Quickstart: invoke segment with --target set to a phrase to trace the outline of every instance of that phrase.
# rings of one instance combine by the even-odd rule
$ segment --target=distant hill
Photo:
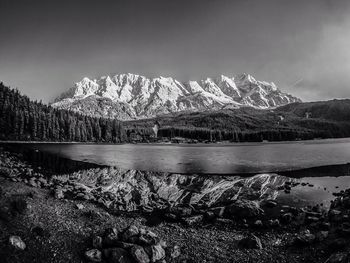
[[[324,119],[334,121],[350,121],[350,100],[348,99],[338,100],[334,99],[336,100],[314,102],[300,103],[293,103],[280,107],[277,109],[279,112],[287,114],[287,113],[295,115],[297,117],[305,117],[308,112],[313,119]]]
[[[332,100],[330,101],[300,103],[293,103],[274,109],[261,110],[249,107],[244,107],[236,109],[226,109],[214,111],[181,113],[169,114],[149,119],[125,122],[126,129],[133,130],[141,130],[151,126],[156,122],[160,124],[159,134],[167,136],[181,136],[194,139],[213,140],[228,140],[237,141],[286,140],[322,138],[329,138],[350,137],[350,100]]]

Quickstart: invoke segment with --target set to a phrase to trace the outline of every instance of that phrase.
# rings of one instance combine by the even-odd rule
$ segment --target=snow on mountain
[[[270,83],[263,81],[258,81],[248,74],[241,74],[234,77],[229,77],[222,75],[217,78],[209,78],[199,81],[190,81],[183,83],[176,80],[170,77],[159,77],[152,79],[147,78],[143,76],[127,73],[129,74],[118,74],[114,76],[104,76],[96,80],[92,80],[86,77],[56,99],[52,105],[54,107],[76,111],[86,114],[111,118],[128,119],[151,117],[156,115],[182,111],[198,111],[214,109],[219,109],[225,107],[234,107],[248,106],[265,109],[279,106],[298,101],[299,99],[289,94],[281,92],[274,83]]]

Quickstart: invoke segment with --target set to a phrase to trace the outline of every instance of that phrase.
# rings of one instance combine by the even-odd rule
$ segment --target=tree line
[[[32,101],[26,96],[20,94],[18,90],[7,87],[0,83],[0,140],[46,141],[59,141],[96,142],[123,142],[127,140],[123,125],[120,121],[113,119],[96,118],[65,110],[60,110],[36,101]]]
[[[220,141],[243,142],[260,142],[265,140],[270,141],[302,140],[311,139],[317,137],[322,137],[322,133],[315,134],[314,132],[301,130],[280,129],[262,130],[257,131],[227,130],[223,130],[203,128],[169,127],[161,127],[158,132],[159,136],[172,138],[175,137],[181,137],[201,141],[206,141],[211,142]]]

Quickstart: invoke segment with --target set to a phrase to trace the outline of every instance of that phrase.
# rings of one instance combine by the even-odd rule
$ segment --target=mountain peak
[[[117,74],[111,77],[107,75],[94,80],[84,77],[81,81],[76,83],[73,87],[56,99],[51,106],[79,111],[82,104],[92,103],[92,97],[88,101],[87,98],[93,96],[96,100],[99,98],[107,98],[112,101],[107,103],[117,103],[119,107],[128,111],[124,116],[132,116],[136,118],[152,117],[159,114],[170,113],[181,111],[198,111],[214,109],[219,109],[228,105],[243,106],[248,106],[264,109],[283,105],[301,100],[288,94],[281,92],[274,83],[270,83],[263,81],[258,81],[252,76],[246,73],[240,74],[232,78],[222,75],[216,78],[206,78],[200,81],[196,81],[190,80],[186,82],[181,82],[171,77],[166,77],[162,76],[152,79],[136,74],[126,73],[124,74]],[[101,99],[98,104],[102,109],[97,110],[96,115],[101,116],[115,107],[111,107],[103,104]],[[110,112],[108,116],[120,117],[120,110],[115,116]]]

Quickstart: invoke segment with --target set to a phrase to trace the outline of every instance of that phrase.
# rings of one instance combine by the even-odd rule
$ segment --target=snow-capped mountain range
[[[159,77],[150,79],[140,75],[132,74],[127,74],[118,74],[114,76],[104,76],[98,79],[90,79],[86,77],[56,99],[51,105],[57,108],[66,109],[75,111],[90,115],[121,119],[125,120],[132,119],[152,117],[160,114],[164,114],[182,111],[200,111],[225,108],[237,108],[243,106],[249,106],[263,109],[276,107],[301,100],[289,94],[280,91],[275,84],[257,80],[248,74],[241,74],[234,77],[229,77],[222,75],[217,78],[209,78],[199,81],[180,82],[170,77]]]

